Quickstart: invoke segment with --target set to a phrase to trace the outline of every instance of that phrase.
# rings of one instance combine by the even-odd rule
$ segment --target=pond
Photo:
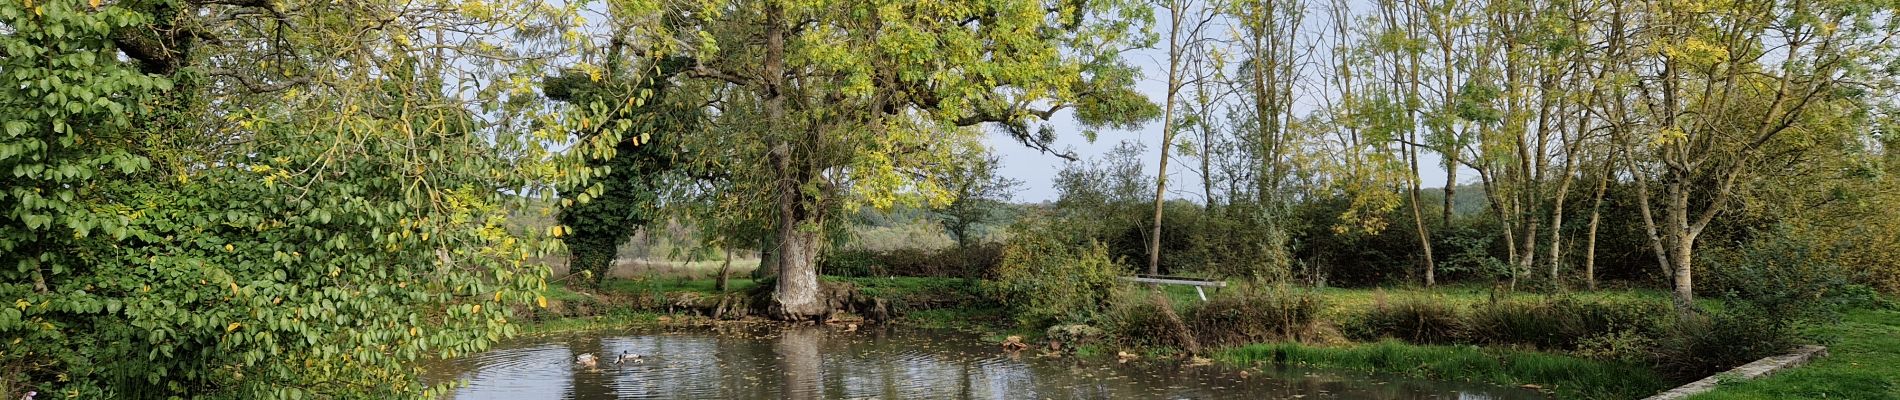
[[[1112,357],[1048,357],[1033,349],[1013,354],[970,334],[920,329],[872,328],[849,332],[837,327],[731,327],[722,329],[605,331],[528,338],[499,345],[492,351],[464,358],[432,361],[425,365],[424,383],[466,380],[451,396],[454,400],[598,399],[1025,399],[1122,399],[1291,398],[1314,399],[1545,399],[1544,395],[1529,390],[1491,386],[1292,370],[1244,373],[1238,369],[1221,366],[1185,366],[1170,360],[1139,360],[1123,363]],[[593,370],[574,364],[575,356],[585,353],[600,355],[603,360]],[[641,361],[615,364],[612,356],[627,352],[641,355]]]

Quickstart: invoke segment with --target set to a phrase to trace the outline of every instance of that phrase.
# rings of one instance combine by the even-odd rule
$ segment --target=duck
[[[1021,336],[1008,336],[1002,344],[1002,348],[1007,351],[1018,351],[1026,349],[1030,347],[1029,345],[1023,342]]]
[[[624,351],[614,360],[615,364],[630,363],[635,363],[640,362],[643,360],[641,355],[633,353],[630,351]]]
[[[583,353],[576,357],[576,364],[589,368],[596,368],[598,364],[597,358],[591,353]]]

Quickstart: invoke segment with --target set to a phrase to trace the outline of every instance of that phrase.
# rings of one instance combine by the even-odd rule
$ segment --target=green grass
[[[661,314],[652,312],[632,311],[623,311],[609,314],[596,316],[560,318],[524,324],[520,333],[528,336],[603,329],[625,328],[635,326],[644,326],[656,324]]]
[[[615,279],[609,280],[602,283],[602,290],[610,292],[631,293],[664,292],[692,292],[715,293],[716,280],[712,279],[655,278],[643,280]],[[728,292],[745,292],[757,287],[758,283],[752,279],[735,277],[728,280]]]
[[[1323,313],[1331,318],[1373,308],[1381,296],[1388,302],[1401,298],[1412,297],[1427,297],[1461,308],[1468,308],[1473,305],[1491,301],[1492,289],[1486,286],[1468,285],[1446,285],[1434,288],[1360,289],[1325,288],[1316,289],[1325,297],[1327,310]],[[1662,291],[1647,289],[1629,289],[1625,290],[1577,291],[1569,294],[1584,300],[1615,300],[1650,301],[1668,299],[1668,294]],[[1548,296],[1544,294],[1521,291],[1505,295],[1501,300],[1520,299],[1532,299]],[[1707,306],[1716,306],[1717,301],[1702,299],[1697,302]]]
[[[1765,399],[1900,399],[1900,310],[1856,310],[1847,312],[1840,323],[1816,327],[1810,332],[1828,346],[1829,356],[1804,366],[1761,379],[1723,384],[1714,391],[1693,397],[1697,400]]]
[[[1535,385],[1565,398],[1608,399],[1638,398],[1647,396],[1669,387],[1663,378],[1641,367],[1545,353],[1464,346],[1419,346],[1389,340],[1379,342],[1337,347],[1323,347],[1289,343],[1259,344],[1230,349],[1217,354],[1215,359],[1244,366],[1272,363],[1326,369],[1338,369],[1392,374],[1438,380],[1469,381],[1505,385]]]

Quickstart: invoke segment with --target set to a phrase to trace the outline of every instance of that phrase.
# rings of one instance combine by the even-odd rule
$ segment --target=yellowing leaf
[[[226,329],[227,333],[233,332],[233,331],[241,326],[241,323],[237,322],[233,322],[228,325]]]
[[[537,305],[541,308],[548,308],[548,300],[544,296],[536,295],[536,301]]]

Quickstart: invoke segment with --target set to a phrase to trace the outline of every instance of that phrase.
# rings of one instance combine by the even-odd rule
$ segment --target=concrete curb
[[[1826,347],[1809,345],[1799,347],[1787,354],[1764,358],[1750,363],[1649,397],[1644,400],[1677,400],[1713,390],[1723,380],[1745,380],[1754,379],[1808,363],[1815,358],[1826,356]]]

